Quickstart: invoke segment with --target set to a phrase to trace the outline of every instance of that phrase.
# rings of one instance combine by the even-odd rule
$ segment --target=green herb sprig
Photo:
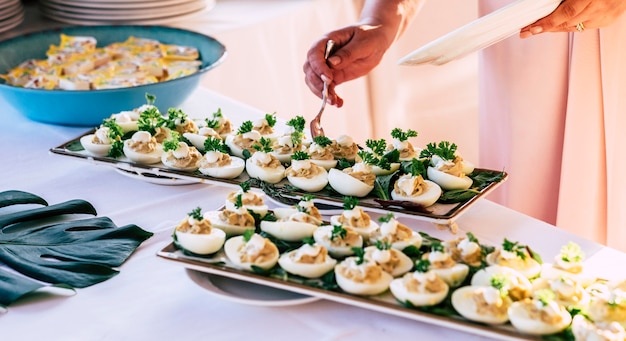
[[[253,129],[253,124],[251,120],[247,120],[247,121],[242,122],[237,131],[237,134],[241,135],[252,131]]]
[[[180,139],[180,135],[179,133],[175,131],[171,131],[170,133],[170,137],[167,139],[163,141],[163,150],[167,152],[168,151],[172,151],[176,150],[179,146]]]
[[[420,154],[420,158],[430,158],[434,155],[438,156],[445,160],[454,160],[456,156],[455,154],[457,149],[457,145],[448,141],[442,141],[437,144],[433,143],[428,143],[425,149],[422,150]]]
[[[355,197],[351,196],[344,196],[343,203],[343,209],[346,210],[351,210],[355,208],[359,203],[359,199]]]
[[[304,151],[296,151],[292,154],[291,159],[294,160],[306,160],[310,159],[310,155],[306,152]]]
[[[204,148],[205,152],[215,151],[220,152],[225,154],[229,154],[230,150],[230,148],[226,145],[222,139],[210,136],[204,141]]]
[[[203,220],[203,216],[201,212],[201,208],[199,207],[197,207],[187,214],[189,216],[198,221]]]
[[[402,129],[398,128],[394,128],[391,132],[391,136],[396,139],[400,141],[405,141],[412,137],[417,137],[418,133],[412,129],[408,129],[405,133]]]
[[[523,260],[525,260],[527,256],[526,249],[525,245],[520,245],[519,242],[512,242],[505,238],[502,244],[502,249],[506,251],[514,253],[520,258]]]

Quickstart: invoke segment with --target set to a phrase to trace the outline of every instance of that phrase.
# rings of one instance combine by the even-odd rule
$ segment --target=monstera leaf
[[[153,234],[133,225],[118,227],[107,217],[98,217],[71,220],[67,219],[77,214],[98,215],[91,204],[83,200],[73,200],[48,206],[45,200],[35,195],[19,191],[0,192],[0,208],[20,204],[34,204],[43,206],[30,209],[0,214],[0,262],[9,267],[16,272],[8,271],[0,268],[0,305],[8,305],[24,295],[49,284],[55,286],[86,287],[104,281],[114,276],[119,272],[114,268],[120,266],[142,242],[149,238]]]

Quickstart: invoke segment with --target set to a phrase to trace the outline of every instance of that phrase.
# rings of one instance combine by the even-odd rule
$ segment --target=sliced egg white
[[[294,186],[307,192],[317,192],[325,188],[328,183],[328,173],[324,168],[323,171],[310,178],[305,177],[288,175],[287,178],[290,183]]]
[[[141,153],[136,151],[129,147],[131,140],[129,139],[124,141],[124,145],[123,150],[125,156],[132,161],[137,163],[144,164],[153,164],[161,162],[161,158],[163,151],[162,146],[159,144],[155,150],[149,153]]]
[[[427,175],[430,180],[438,184],[442,189],[449,190],[467,189],[471,187],[473,183],[472,179],[466,176],[460,177],[446,173],[437,169],[433,167],[427,167]]]
[[[460,263],[456,263],[455,265],[449,268],[432,268],[429,270],[434,272],[452,288],[458,287],[459,285],[463,283],[469,272],[469,266],[465,264]]]
[[[90,135],[85,135],[80,138],[80,142],[84,149],[89,153],[94,156],[107,156],[113,144],[105,144],[93,143],[94,134],[88,134]]]
[[[285,176],[285,168],[281,165],[277,167],[273,168],[267,167],[262,167],[257,164],[252,157],[246,160],[246,170],[249,176],[270,183],[277,183],[281,181]]]
[[[272,256],[265,260],[261,262],[256,263],[246,262],[242,262],[240,258],[240,253],[244,247],[246,243],[244,240],[243,236],[235,236],[230,238],[225,242],[224,247],[224,251],[228,259],[237,267],[244,270],[253,271],[253,266],[263,269],[267,270],[273,267],[277,264],[279,256],[278,249],[274,246],[275,251]],[[272,242],[266,241],[267,244]]]
[[[234,142],[235,138],[238,135],[234,134],[229,134],[224,137],[224,142],[230,149],[230,154],[241,158],[244,158],[243,151],[245,150],[242,148]]]
[[[199,170],[202,174],[213,177],[223,179],[233,179],[237,177],[242,174],[245,168],[245,161],[238,157],[234,156],[230,156],[231,161],[229,165],[211,167],[209,166],[200,166]]]
[[[382,271],[380,277],[373,281],[356,281],[343,275],[340,269],[347,263],[354,262],[354,257],[348,257],[342,262],[336,265],[334,269],[336,282],[341,289],[346,292],[357,295],[369,296],[381,294],[388,289],[390,284],[393,280],[393,276],[386,272]]]
[[[563,307],[557,304],[554,305],[555,312],[560,318],[555,317],[556,323],[548,323],[537,317],[531,314],[532,305],[543,305],[541,302],[528,299],[512,303],[508,310],[508,316],[511,323],[516,329],[526,334],[533,335],[544,335],[557,333],[563,330],[569,326],[572,320],[570,313]]]
[[[314,159],[310,159],[311,161],[312,162],[317,165],[322,167],[327,170],[327,171],[336,166],[338,161],[334,159],[330,160]]]
[[[342,171],[335,168],[329,170],[328,180],[331,187],[336,191],[341,194],[346,196],[365,197],[372,191],[374,187],[373,185],[369,185],[357,179]]]
[[[395,200],[405,201],[409,201],[426,207],[433,205],[440,197],[442,193],[441,187],[436,183],[432,181],[428,180],[424,180],[428,188],[424,192],[419,195],[406,195],[400,194],[393,190],[391,192],[391,197]],[[402,177],[399,179],[398,180],[402,179]]]
[[[177,240],[181,247],[193,253],[201,255],[205,255],[214,253],[221,249],[225,241],[226,234],[222,229],[212,228],[210,233],[200,234],[183,232],[176,230],[175,232]]]
[[[261,221],[260,225],[260,229],[281,240],[293,242],[300,241],[307,237],[312,237],[314,232],[318,227],[318,225],[298,221],[288,220],[282,221]]]
[[[475,292],[481,294],[485,291],[490,291],[489,295],[499,295],[499,292],[494,287],[478,286],[465,286],[457,289],[452,293],[451,302],[455,310],[464,317],[469,320],[494,325],[507,323],[508,319],[508,307],[510,304],[510,300],[504,299],[502,301],[503,312],[497,311],[495,312],[487,311],[483,313],[479,313],[476,303],[473,298]]]
[[[418,291],[411,290],[405,285],[404,281],[409,279],[409,277],[418,276],[421,284],[425,281],[424,274],[416,273],[406,273],[403,278],[397,278],[392,281],[389,288],[394,297],[401,302],[408,302],[417,307],[428,306],[432,306],[441,303],[446,297],[449,291],[449,287],[444,282],[442,291],[431,292],[425,289],[423,284],[417,287]]]
[[[338,261],[327,255],[322,263],[305,263],[297,261],[295,256],[298,250],[292,250],[281,255],[277,263],[286,271],[292,274],[308,278],[319,278],[333,269]]]
[[[390,165],[390,169],[384,169],[376,165],[372,166],[372,171],[375,175],[380,176],[391,174],[399,169],[401,164],[399,163],[391,163]]]

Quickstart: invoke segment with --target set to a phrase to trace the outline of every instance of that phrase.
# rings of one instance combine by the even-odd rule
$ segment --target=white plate
[[[155,8],[185,3],[192,0],[177,0],[145,1],[122,1],[124,2],[102,0],[96,1],[72,0],[42,0],[39,2],[52,3],[65,6],[68,8],[72,7],[81,8],[89,8],[98,10],[109,9],[122,10],[131,9],[133,10],[141,8]],[[194,0],[197,1],[210,1],[208,0]]]
[[[23,22],[24,18],[24,10],[20,8],[20,11],[14,16],[0,22],[0,33],[7,31],[17,26]]]
[[[79,25],[96,25],[119,24],[136,24],[151,25],[164,24],[189,19],[197,16],[209,10],[209,7],[188,13],[159,18],[143,19],[137,19],[133,20],[129,19],[114,20],[108,19],[89,19],[69,17],[63,15],[53,10],[46,9],[42,6],[40,6],[40,12],[45,16],[51,19],[68,24]]]
[[[551,13],[558,7],[562,0],[518,0],[455,30],[415,50],[399,60],[398,65],[417,65],[427,63],[441,65],[487,47],[515,34],[522,28]]]
[[[113,11],[109,10],[100,10],[85,8],[81,8],[64,6],[52,3],[42,3],[40,9],[45,12],[56,17],[85,20],[110,20],[114,21],[119,20],[148,20],[172,17],[197,12],[205,9],[207,4],[203,1],[192,1],[183,5],[167,6],[158,8],[154,8],[134,10]]]
[[[190,269],[186,269],[187,274],[193,282],[205,289],[210,293],[224,299],[243,304],[262,306],[284,306],[305,304],[321,299],[314,296],[308,296],[284,290],[277,289],[262,285],[243,281]]]

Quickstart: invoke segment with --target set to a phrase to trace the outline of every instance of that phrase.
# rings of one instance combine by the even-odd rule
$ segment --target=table
[[[141,246],[120,269],[121,273],[108,281],[77,291],[75,296],[35,295],[21,300],[10,307],[8,312],[0,315],[0,330],[4,340],[206,340],[241,340],[338,340],[407,339],[419,335],[421,340],[480,340],[485,338],[324,300],[302,305],[279,307],[263,307],[238,304],[212,296],[189,279],[183,268],[157,257],[155,253],[169,243],[173,225],[192,208],[200,206],[205,210],[219,208],[229,188],[199,184],[180,186],[163,186],[140,181],[121,175],[109,168],[50,154],[47,150],[85,133],[85,128],[54,126],[30,121],[8,107],[1,97],[2,121],[0,125],[0,160],[0,191],[13,189],[36,193],[52,203],[75,199],[85,199],[94,205],[100,216],[108,216],[118,225],[135,224],[156,234]],[[458,219],[460,230],[473,232],[482,241],[494,245],[499,244],[504,236],[530,245],[546,258],[557,253],[561,245],[570,240],[579,243],[589,258],[588,263],[607,277],[620,275],[609,271],[620,267],[626,259],[625,254],[585,240],[491,202],[483,199]],[[261,110],[200,87],[181,108],[192,115],[203,109],[223,108],[224,112],[236,110],[248,118],[261,114]],[[436,236],[451,236],[426,222],[411,224]]]

